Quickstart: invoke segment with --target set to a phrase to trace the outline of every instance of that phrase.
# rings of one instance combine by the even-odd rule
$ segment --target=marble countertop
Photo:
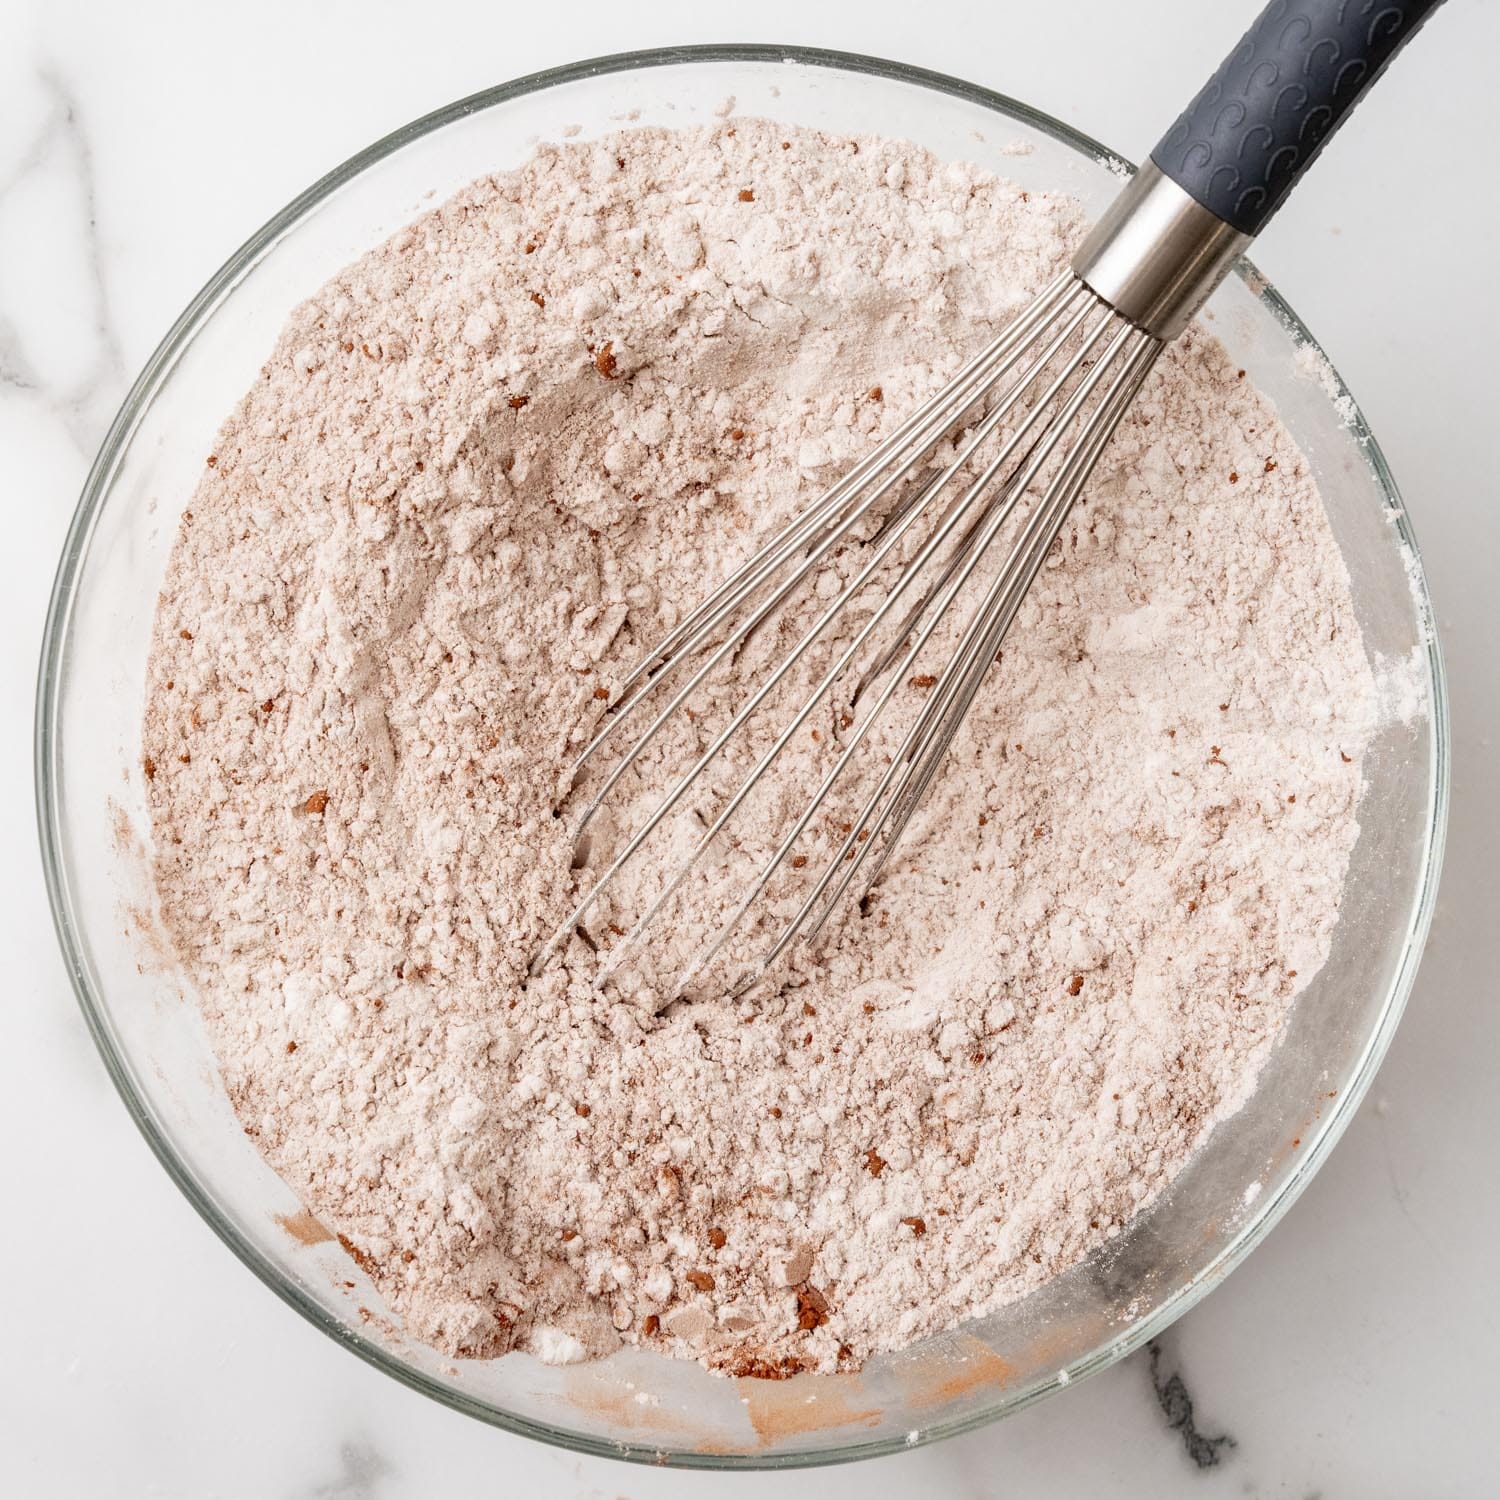
[[[130,1125],[85,1032],[53,940],[40,878],[31,802],[31,696],[45,597],[88,460],[129,380],[187,299],[247,233],[327,167],[394,126],[458,95],[571,57],[671,42],[756,38],[863,50],[957,73],[1028,100],[1137,157],[1219,58],[1239,19],[1190,0],[1062,0],[1050,6],[870,0],[856,9],[761,0],[751,13],[676,0],[635,7],[576,0],[568,12],[447,0],[212,7],[160,0],[119,7],[60,0],[4,0],[0,57],[0,435],[12,573],[1,595],[3,689],[16,710],[0,738],[0,920],[7,940],[10,1023],[0,1057],[0,1251],[8,1356],[0,1366],[0,1491],[18,1496],[390,1500],[461,1493],[643,1500],[723,1493],[872,1500],[894,1495],[1465,1496],[1496,1493],[1492,1439],[1500,1317],[1497,1283],[1500,1013],[1492,954],[1499,836],[1500,633],[1493,617],[1500,502],[1493,451],[1500,302],[1492,267],[1500,224],[1490,159],[1500,4],[1477,0],[1446,7],[1257,247],[1257,259],[1322,340],[1370,418],[1406,494],[1428,567],[1452,682],[1455,775],[1448,864],[1426,961],[1388,1061],[1332,1159],[1265,1246],[1151,1350],[1006,1423],[926,1450],[836,1471],[714,1480],[576,1457],[497,1432],[427,1402],[352,1358],[273,1299],[195,1217]]]

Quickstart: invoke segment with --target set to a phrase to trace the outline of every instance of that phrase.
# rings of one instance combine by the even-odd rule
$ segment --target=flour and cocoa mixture
[[[235,1108],[264,1156],[344,1243],[411,1331],[450,1353],[489,1357],[519,1346],[560,1361],[634,1342],[749,1374],[848,1365],[1018,1297],[1083,1258],[1164,1188],[1213,1124],[1244,1101],[1297,993],[1325,960],[1351,844],[1374,693],[1340,560],[1306,466],[1266,401],[1200,330],[1166,351],[1038,580],[928,802],[874,894],[752,995],[731,1003],[712,985],[664,1008],[670,959],[648,951],[598,994],[594,979],[650,869],[598,910],[538,980],[527,963],[591,874],[572,869],[567,770],[640,650],[933,389],[1061,268],[1082,226],[1078,207],[892,141],[851,140],[739,121],[541,149],[525,168],[478,182],[339,275],[293,315],[260,379],[224,426],[176,541],[156,625],[144,738],[161,916],[202,1005]],[[777,771],[784,799],[735,830],[693,889],[702,922],[663,937],[685,951],[715,924],[824,770],[843,727],[833,704]],[[609,842],[701,741],[703,726],[680,715],[597,838]],[[793,635],[758,641],[709,687],[720,707]],[[815,870],[839,836],[820,825],[809,842]],[[838,584],[832,576],[792,618],[806,623]],[[754,721],[741,768],[775,729]]]

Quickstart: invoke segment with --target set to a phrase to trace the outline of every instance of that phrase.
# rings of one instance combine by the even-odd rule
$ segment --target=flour
[[[599,966],[664,866],[634,870],[536,981],[529,960],[591,875],[571,867],[569,764],[597,727],[625,669],[707,589],[940,384],[1062,266],[1082,227],[1079,207],[887,140],[847,140],[733,119],[706,129],[545,146],[525,168],[477,183],[341,274],[293,314],[261,378],[223,428],[178,535],[158,613],[144,739],[162,914],[207,1019],[234,1107],[264,1156],[355,1257],[411,1332],[453,1354],[488,1357],[521,1347],[563,1362],[634,1342],[743,1374],[843,1367],[1024,1295],[1111,1237],[1170,1181],[1214,1122],[1243,1103],[1296,995],[1325,959],[1350,849],[1375,694],[1337,551],[1305,464],[1267,403],[1198,330],[1165,352],[1038,579],[930,797],[873,895],[754,994],[732,1003],[710,982],[669,1006],[665,974],[721,917],[837,750],[837,704],[789,749],[766,802],[712,852],[667,931],[598,993]],[[591,869],[710,732],[680,715],[592,832]],[[826,597],[829,580],[706,686],[705,714],[724,713]],[[775,732],[762,716],[717,776],[723,791]],[[753,955],[786,897],[778,886],[737,942]],[[811,871],[837,847],[837,823],[810,829]],[[677,850],[702,827],[688,807],[663,836]]]

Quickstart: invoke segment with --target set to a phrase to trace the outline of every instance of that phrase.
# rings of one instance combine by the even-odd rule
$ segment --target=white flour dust
[[[634,875],[529,985],[526,964],[590,874],[571,869],[566,771],[637,652],[955,369],[1063,265],[1082,224],[1076,204],[933,159],[912,145],[732,122],[543,147],[525,168],[477,183],[344,272],[294,313],[261,378],[225,424],[181,528],[159,609],[144,740],[162,914],[207,1017],[234,1105],[264,1156],[344,1243],[413,1333],[452,1353],[490,1357],[517,1346],[563,1362],[633,1341],[744,1374],[844,1367],[1022,1295],[1102,1244],[1171,1180],[1214,1121],[1244,1101],[1297,993],[1325,959],[1347,863],[1374,696],[1341,562],[1305,464],[1267,403],[1199,331],[1163,355],[1033,590],[925,808],[874,893],[763,992],[732,1003],[711,985],[663,1009],[663,969],[713,927],[829,762],[844,728],[836,705],[787,751],[773,796],[713,851],[664,941],[597,994],[598,965],[660,869]],[[708,731],[680,714],[595,838],[614,840]],[[706,686],[721,709],[792,635],[772,633]],[[759,718],[723,773],[747,766],[774,730]],[[809,830],[810,869],[837,846],[835,821]],[[821,578],[788,631],[829,597]],[[668,843],[695,836],[690,808]]]

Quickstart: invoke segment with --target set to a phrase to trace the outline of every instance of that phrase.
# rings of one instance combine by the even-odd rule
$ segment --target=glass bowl
[[[540,138],[607,133],[627,121],[682,126],[732,110],[831,131],[909,138],[946,159],[972,159],[1029,188],[1065,188],[1098,213],[1129,169],[1095,142],[1022,104],[950,78],[860,56],[761,46],[717,46],[615,56],[538,74],[456,103],[388,136],[319,181],[250,238],[184,311],[129,392],[86,483],[56,578],[41,663],[37,725],[37,796],[46,878],[60,941],[86,1018],[126,1106],[170,1175],[227,1245],[287,1303],[352,1351],[417,1390],[498,1426],[582,1451],[701,1467],[776,1466],[863,1458],[943,1437],[1010,1413],[1122,1358],[1213,1288],[1269,1230],[1306,1184],[1346,1124],[1386,1048],[1411,984],[1431,913],[1445,821],[1448,775],[1443,676],[1415,542],[1389,471],[1349,396],[1292,312],[1247,265],[1220,290],[1205,313],[1237,361],[1272,399],[1316,474],[1349,571],[1367,652],[1411,665],[1425,701],[1415,720],[1383,729],[1370,751],[1357,840],[1330,959],[1300,1000],[1249,1104],[1217,1129],[1168,1191],[1103,1250],[1021,1302],[849,1374],[774,1381],[718,1379],[696,1365],[632,1349],[600,1363],[551,1368],[526,1355],[456,1363],[402,1335],[359,1270],[259,1157],[234,1118],[194,1004],[150,937],[146,818],[139,741],[149,630],[170,544],[219,422],[253,380],[292,305],[430,204],[484,173],[518,164]]]

